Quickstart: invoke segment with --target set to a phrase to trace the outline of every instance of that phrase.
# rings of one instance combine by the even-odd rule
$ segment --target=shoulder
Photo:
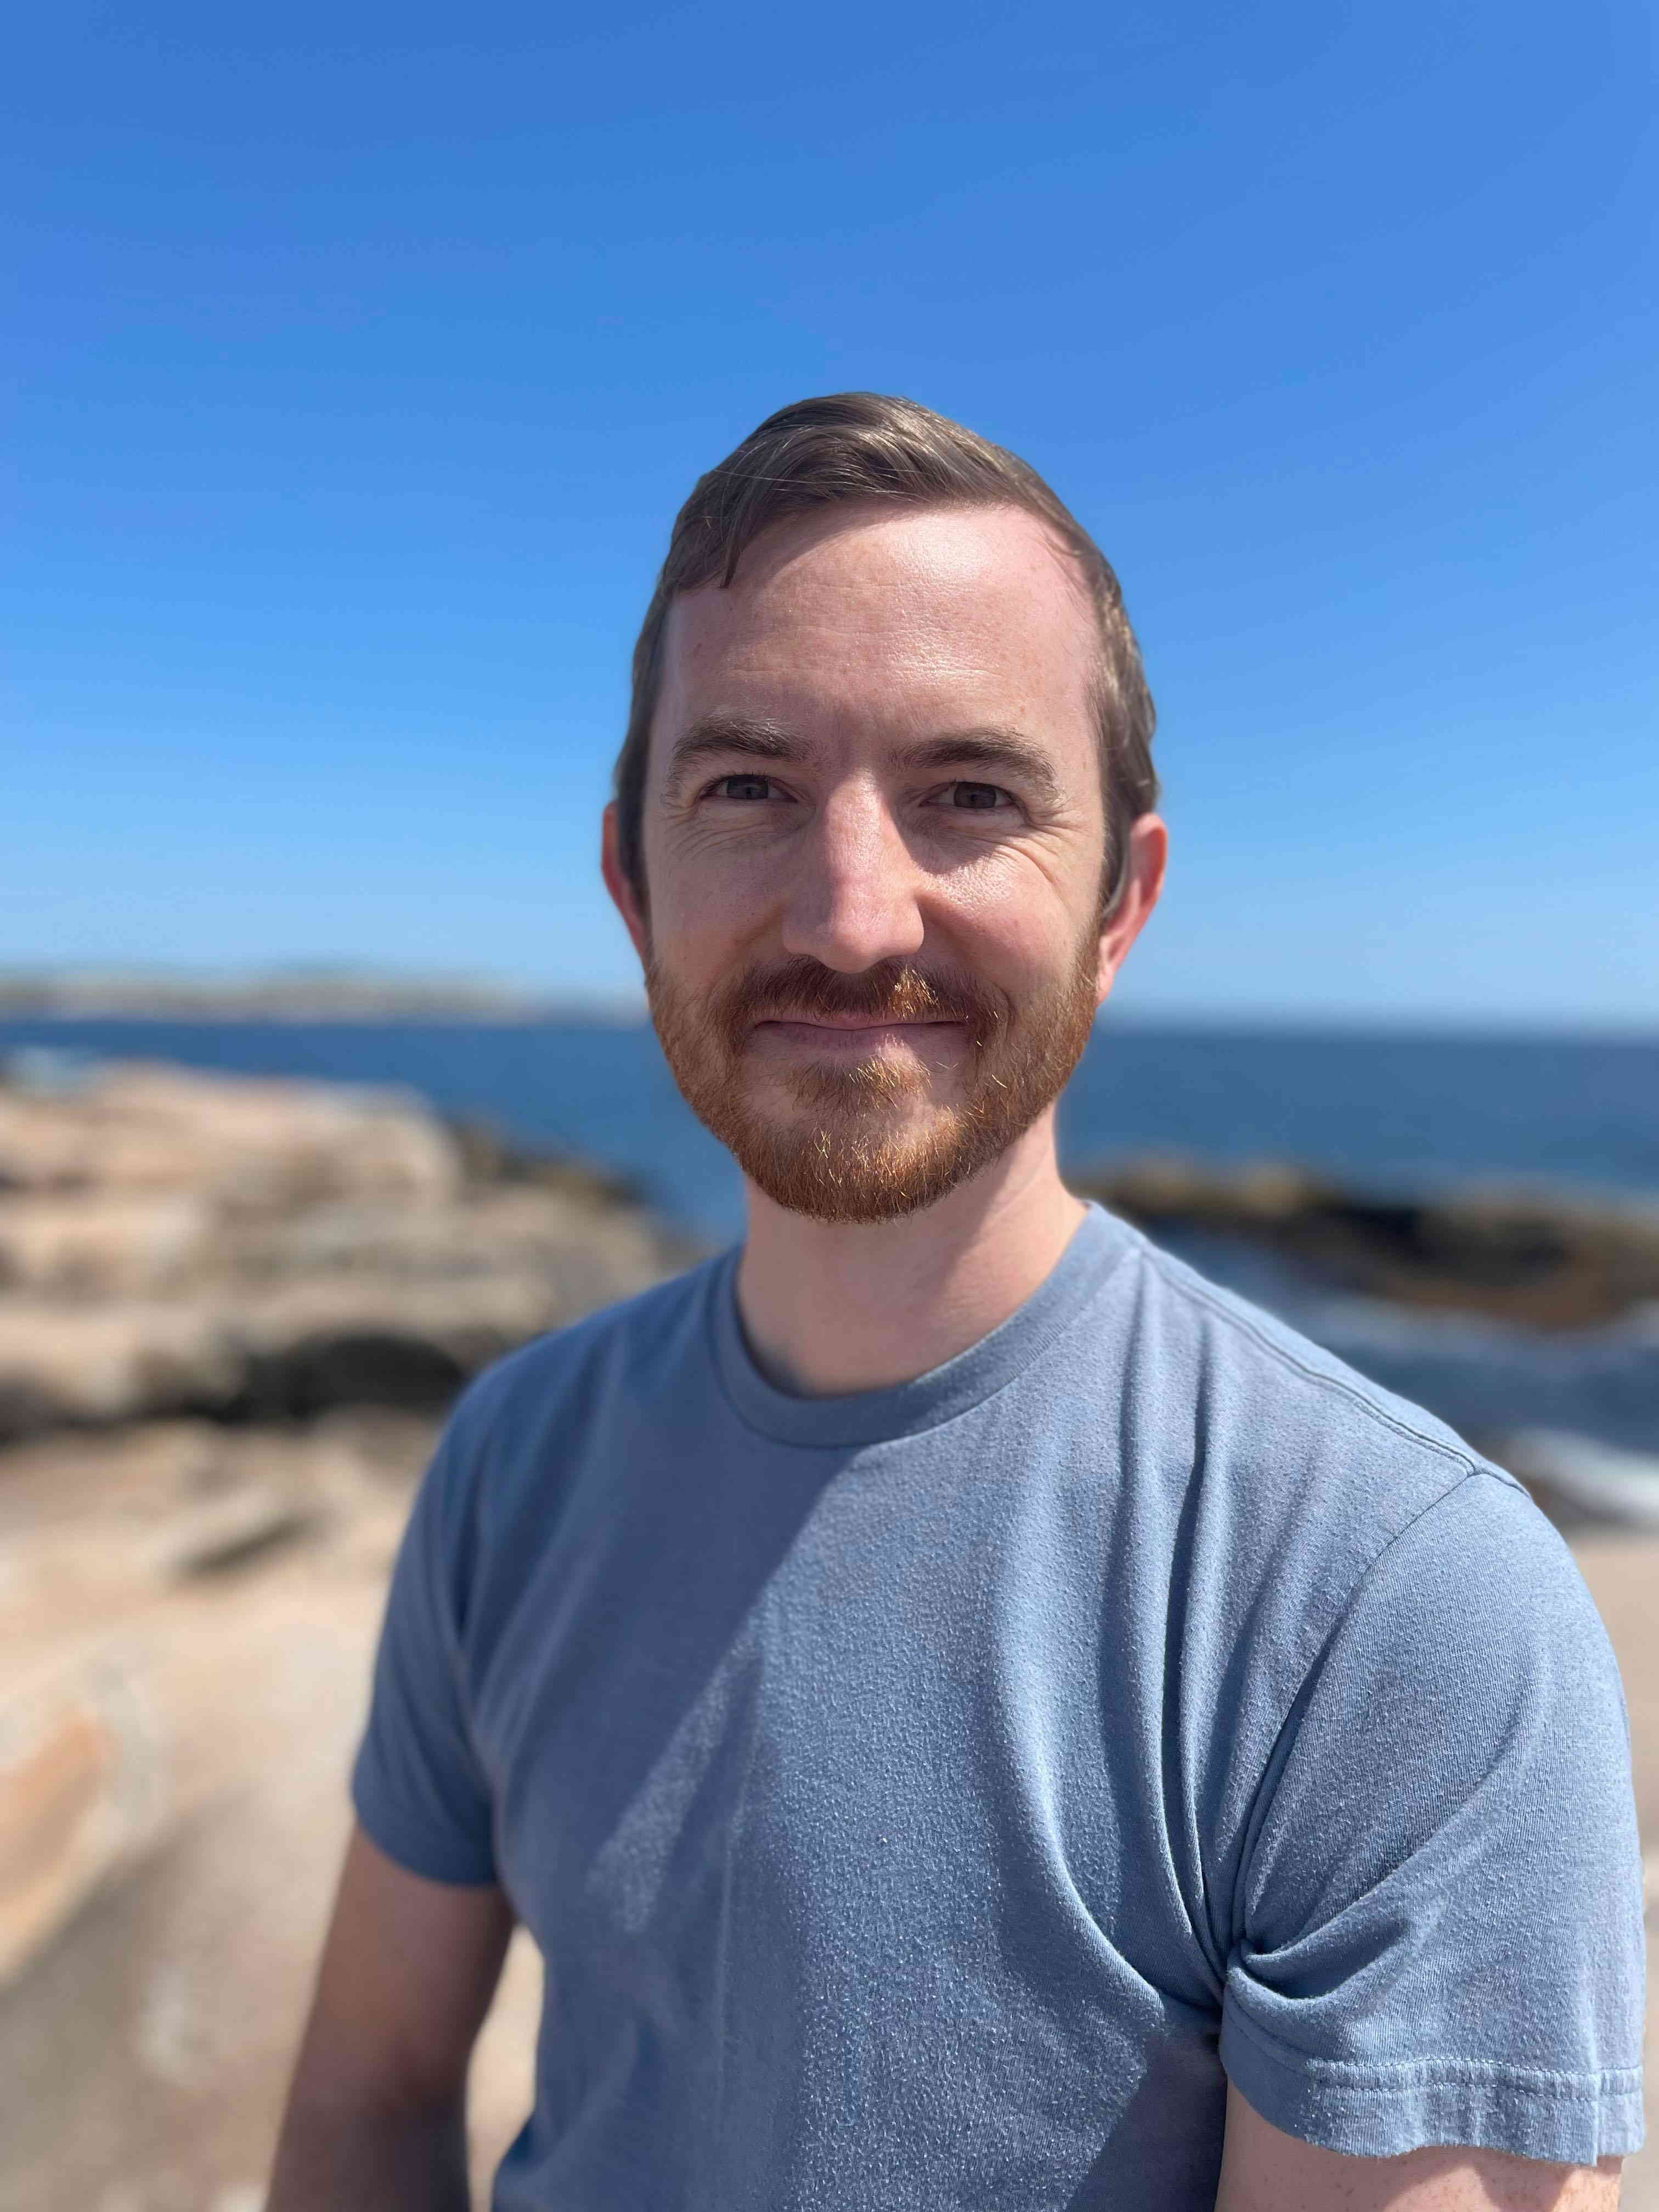
[[[571,1392],[588,1390],[623,1373],[647,1373],[684,1355],[690,1338],[700,1338],[712,1279],[726,1263],[724,1255],[586,1316],[574,1324],[531,1340],[485,1369],[465,1390],[451,1414],[450,1428],[466,1440],[568,1404]]]
[[[674,1389],[674,1375],[690,1361],[707,1364],[707,1312],[713,1284],[726,1261],[719,1257],[526,1344],[489,1366],[468,1385],[450,1412],[426,1483],[433,1506],[453,1540],[460,1541],[463,1525],[483,1510],[490,1521],[511,1520],[526,1491],[534,1489],[543,1504],[558,1486],[560,1469],[584,1453],[598,1424]]]
[[[1482,1720],[1499,1735],[1526,1724],[1528,1716],[1545,1710],[1573,1716],[1581,1742],[1602,1733],[1610,1749],[1622,1744],[1626,1727],[1616,1661],[1593,1600],[1563,1538],[1518,1485],[1478,1462],[1468,1476],[1416,1516],[1379,1554],[1351,1595],[1317,1669],[1341,1686],[1324,1704],[1376,1717],[1393,1708],[1402,1732],[1436,1721],[1468,1746]]]
[[[1265,1699],[1258,1719],[1270,1730],[1344,1632],[1359,1637],[1424,1685],[1425,1668],[1444,1682],[1503,1651],[1514,1669],[1551,1648],[1551,1666],[1577,1665],[1604,1683],[1611,1664],[1598,1618],[1565,1545],[1521,1486],[1433,1414],[1378,1386],[1286,1325],[1139,1238],[1137,1266],[1122,1270],[1115,1320],[1127,1340],[1126,1398],[1144,1409],[1135,1462],[1125,1473],[1164,1531],[1172,1605],[1195,1654],[1207,1650],[1218,1684],[1228,1679],[1228,1656],[1246,1650]]]
[[[1147,1314],[1156,1317],[1159,1354],[1176,1373],[1205,1393],[1218,1423],[1247,1419],[1250,1435],[1271,1435],[1279,1445],[1300,1439],[1365,1457],[1383,1454],[1397,1469],[1404,1461],[1422,1468],[1426,1486],[1423,1503],[1483,1462],[1462,1437],[1432,1413],[1379,1385],[1261,1307],[1218,1285],[1141,1236],[1135,1237],[1140,1260],[1137,1292]],[[1496,1479],[1516,1487],[1512,1478],[1490,1468]]]
[[[1360,1570],[1416,1519],[1475,1475],[1475,1489],[1501,1516],[1500,1493],[1532,1510],[1522,1487],[1433,1413],[1372,1381],[1278,1318],[1137,1236],[1138,1266],[1127,1274],[1128,1355],[1134,1382],[1189,1454],[1190,1474],[1279,1528],[1316,1521],[1340,1529]]]
[[[1583,2159],[1583,2149],[1538,2142],[1552,2097],[1567,2100],[1559,2124],[1578,2124],[1589,2094],[1620,2102],[1640,2046],[1641,1877],[1622,1687],[1606,1633],[1565,1544],[1523,1494],[1478,1469],[1402,1530],[1353,1589],[1297,1692],[1262,1777],[1232,1898],[1243,1941],[1229,1994],[1259,2034],[1255,2057],[1231,2048],[1250,2077],[1276,2044],[1292,2047],[1305,2094],[1311,2055],[1343,2062],[1332,2075],[1360,2081],[1364,2063],[1380,2061],[1378,2086],[1418,2075],[1422,2097],[1449,2099],[1478,2060],[1493,2104],[1479,2133],[1440,2136],[1435,2118],[1415,2121],[1414,2140],[1481,2140],[1545,2159]],[[1389,2153],[1407,2142],[1364,2139],[1334,2147]],[[1507,2094],[1498,2076],[1519,2069]],[[1561,2076],[1582,2075],[1568,2096]]]

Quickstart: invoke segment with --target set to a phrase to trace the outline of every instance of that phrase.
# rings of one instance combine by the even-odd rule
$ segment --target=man
[[[1056,1171],[1054,1105],[1163,880],[1148,698],[1111,569],[1048,489],[1018,459],[911,403],[855,393],[783,410],[698,484],[680,518],[635,656],[634,712],[605,827],[604,875],[643,962],[655,1025],[684,1096],[744,1168],[750,1217],[741,1251],[516,1354],[466,1395],[421,1492],[396,1572],[355,1790],[358,1817],[286,2122],[270,2212],[462,2206],[464,2073],[515,1917],[548,1962],[535,2108],[496,2179],[499,2212],[1071,2208],[1610,2206],[1639,2128],[1640,1893],[1621,1698],[1601,1630],[1562,1545],[1517,1487],[1444,1429],[1070,1195]]]

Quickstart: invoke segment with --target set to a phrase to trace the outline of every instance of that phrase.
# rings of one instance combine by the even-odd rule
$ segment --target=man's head
[[[1083,1048],[1095,1011],[1156,896],[1163,850],[1150,753],[1152,712],[1113,573],[1079,526],[1023,462],[909,402],[855,393],[783,410],[700,482],[681,514],[635,654],[634,708],[606,830],[605,876],[641,954],[658,1032],[687,1099],[761,1188],[781,1204],[831,1220],[886,1219],[929,1204],[999,1157],[1050,1108]]]

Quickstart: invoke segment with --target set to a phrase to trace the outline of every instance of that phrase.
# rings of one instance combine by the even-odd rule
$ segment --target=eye
[[[955,810],[988,811],[998,810],[1005,801],[1012,804],[1009,794],[1000,787],[988,783],[959,781],[951,787],[951,803]]]
[[[764,802],[773,795],[773,782],[766,776],[752,774],[734,774],[720,779],[712,788],[712,794],[736,802],[745,803]]]

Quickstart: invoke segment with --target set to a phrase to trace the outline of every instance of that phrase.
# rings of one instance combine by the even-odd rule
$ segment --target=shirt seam
[[[349,1791],[352,1813],[379,1850],[407,1870],[451,1887],[501,1887],[500,1859],[492,1846],[487,1854],[425,1850],[432,1831],[421,1828],[419,1848],[409,1848],[410,1826],[374,1776],[378,1770],[360,1771],[354,1768]],[[452,1870],[463,1861],[468,1868],[483,1867],[484,1871],[458,1873]]]
[[[1482,1474],[1510,1489],[1523,1489],[1515,1478],[1466,1449],[1461,1449],[1407,1423],[1376,1402],[1365,1391],[1301,1359],[1213,1294],[1200,1279],[1190,1279],[1184,1269],[1177,1275],[1171,1258],[1139,1232],[1133,1232],[1144,1254],[1171,1291],[1211,1312],[1216,1319],[1247,1338],[1270,1358],[1320,1389],[1346,1399],[1376,1423],[1472,1474]]]

